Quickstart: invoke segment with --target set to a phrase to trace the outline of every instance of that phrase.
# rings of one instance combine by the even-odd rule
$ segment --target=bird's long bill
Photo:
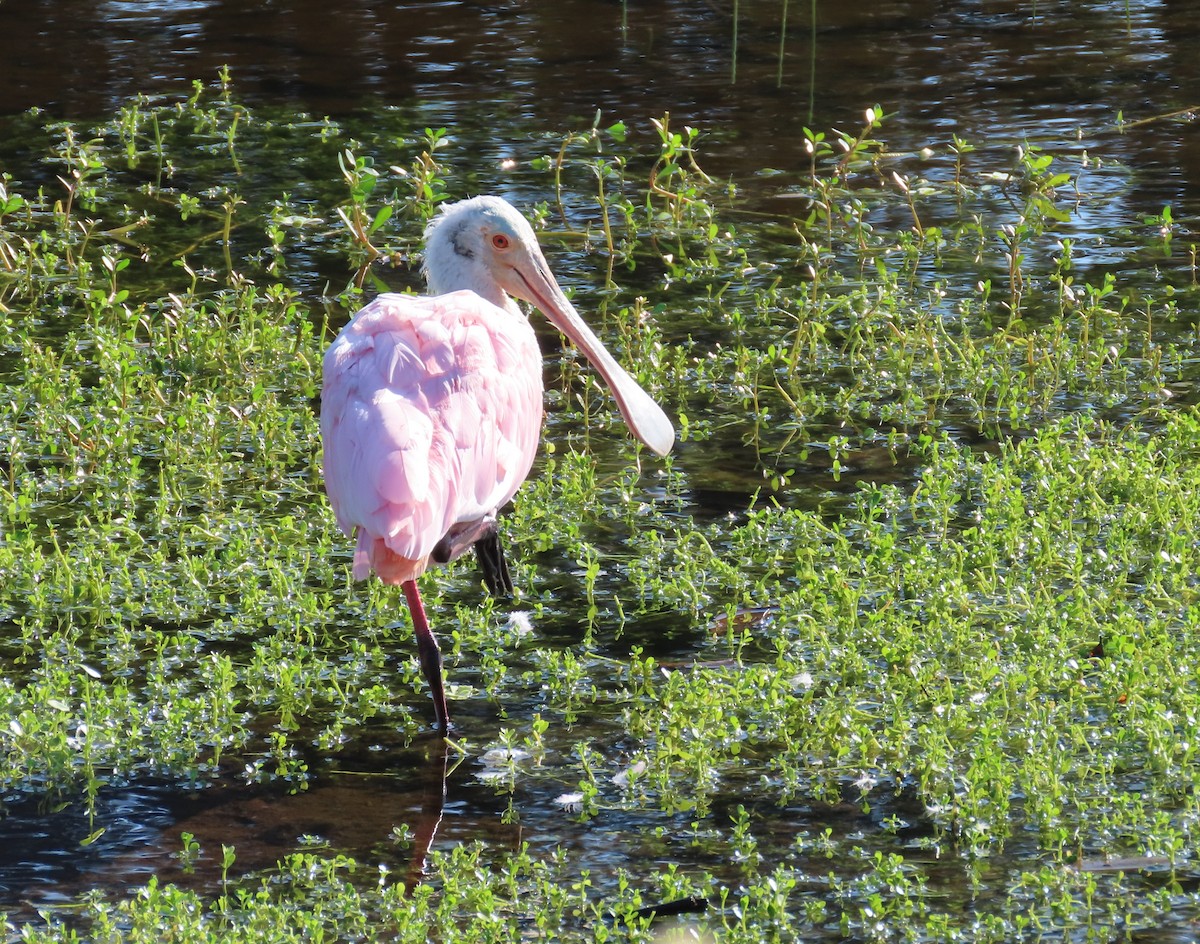
[[[659,456],[665,456],[675,443],[675,433],[672,423],[663,410],[617,362],[564,295],[543,259],[533,256],[531,267],[517,270],[517,274],[528,294],[516,293],[540,309],[561,332],[571,339],[601,376],[613,393],[625,422],[633,434]]]

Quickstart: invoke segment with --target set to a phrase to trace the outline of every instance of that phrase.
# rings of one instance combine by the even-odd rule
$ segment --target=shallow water
[[[879,102],[888,114],[885,136],[900,168],[920,169],[922,147],[944,148],[955,134],[987,151],[980,164],[1000,167],[1023,141],[1066,153],[1102,152],[1107,165],[1080,173],[1088,198],[1070,223],[1082,271],[1137,267],[1148,281],[1184,275],[1179,259],[1161,268],[1109,248],[1109,235],[1173,205],[1178,219],[1191,214],[1200,195],[1200,146],[1187,118],[1158,120],[1120,132],[1117,123],[1156,118],[1200,102],[1199,9],[1175,2],[1038,3],[1035,19],[1028,3],[878,3],[820,11],[813,62],[808,25],[795,9],[781,45],[780,5],[766,4],[741,11],[735,47],[730,12],[713,4],[527,0],[497,4],[348,2],[331,15],[329,3],[123,2],[43,2],[0,6],[0,129],[26,108],[84,121],[110,115],[135,95],[185,94],[194,79],[212,80],[221,65],[230,65],[237,95],[248,102],[359,122],[390,106],[434,127],[471,124],[479,188],[504,182],[500,160],[539,154],[535,136],[591,127],[595,113],[642,124],[668,110],[676,124],[702,127],[701,161],[710,175],[735,180],[748,209],[794,207],[799,195],[782,190],[763,168],[805,168],[803,126],[858,128],[864,107]],[[680,861],[737,879],[722,850],[684,841],[689,816],[655,818],[667,835],[656,837],[631,815],[580,827],[553,800],[571,787],[544,776],[517,791],[521,827],[501,823],[505,804],[474,757],[449,771],[442,799],[440,769],[429,742],[406,748],[381,729],[354,755],[344,750],[333,762],[313,757],[313,783],[302,792],[240,784],[234,771],[219,785],[192,792],[148,780],[101,793],[94,821],[74,812],[45,813],[29,800],[8,806],[0,825],[0,907],[29,911],[62,903],[91,888],[125,889],[151,876],[211,888],[218,881],[220,844],[237,846],[239,870],[267,868],[305,835],[324,847],[388,863],[397,872],[419,868],[420,843],[395,842],[392,827],[405,822],[418,835],[438,821],[434,845],[481,838],[502,848],[527,840],[537,849],[569,848],[598,870],[631,861]],[[883,818],[904,818],[900,847],[925,828],[900,791],[862,815],[853,804],[763,810],[785,846],[796,832],[828,829],[870,845]],[[739,437],[712,444],[708,461],[687,455],[689,512],[713,517],[744,508],[757,483]],[[835,483],[818,460],[797,472],[790,501],[815,504],[853,488],[853,475]],[[0,147],[0,168],[25,181],[50,177],[10,134]],[[314,298],[331,275],[319,257],[294,257],[292,280]],[[647,632],[661,660],[693,658],[703,647],[691,637]],[[206,854],[188,874],[176,858],[182,831],[196,835]],[[912,470],[859,456],[875,480],[904,479]],[[959,865],[946,865],[946,895],[967,897]],[[491,707],[462,708],[461,724],[494,722]],[[569,641],[579,622],[568,615],[543,632]],[[532,692],[527,703],[509,706],[512,717],[528,717],[537,704]],[[619,745],[619,730],[595,728],[597,742]],[[82,849],[78,843],[102,827],[103,835]],[[1007,850],[1016,859],[1025,851],[1018,839]],[[563,566],[550,554],[539,566]]]
[[[710,170],[752,188],[747,178],[763,168],[804,165],[802,126],[855,128],[866,105],[879,103],[889,115],[886,140],[899,152],[947,143],[953,133],[975,144],[1009,149],[1025,139],[1087,149],[1098,144],[1137,170],[1126,204],[1132,215],[1195,198],[1200,157],[1194,138],[1165,121],[1117,137],[1118,112],[1130,123],[1186,108],[1200,101],[1200,69],[1189,43],[1200,29],[1200,13],[1183,3],[1108,1],[1065,4],[1009,2],[843,4],[819,10],[814,61],[807,12],[792,8],[780,58],[781,4],[746,5],[735,27],[727,7],[681,2],[623,4],[606,0],[534,0],[486,6],[466,3],[344,3],[332,17],[327,4],[298,0],[248,7],[230,2],[43,2],[6,5],[0,44],[0,116],[35,107],[66,117],[93,118],[111,113],[138,93],[186,93],[195,78],[210,79],[227,64],[245,101],[290,105],[318,116],[368,113],[384,105],[414,105],[432,126],[453,126],[463,113],[494,108],[497,139],[504,140],[506,127],[557,132],[590,124],[598,108],[610,120],[641,122],[665,112],[708,133],[704,150]]]

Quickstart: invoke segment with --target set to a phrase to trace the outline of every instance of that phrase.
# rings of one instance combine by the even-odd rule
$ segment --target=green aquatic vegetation
[[[778,563],[763,575],[714,572],[709,588],[716,594],[769,605],[770,620],[747,632],[773,638],[775,656],[752,657],[757,639],[732,662],[698,659],[693,666],[665,668],[635,648],[618,687],[603,684],[614,668],[604,660],[560,659],[549,666],[549,707],[572,718],[584,705],[594,718],[618,708],[622,740],[642,746],[626,754],[579,745],[579,790],[587,816],[604,815],[604,810],[653,808],[710,819],[714,803],[751,792],[759,803],[822,797],[835,804],[852,789],[865,809],[910,792],[940,832],[976,855],[995,854],[1019,822],[1064,864],[1085,853],[1178,857],[1192,832],[1196,719],[1188,656],[1194,552],[1187,541],[1198,511],[1190,462],[1198,430],[1194,417],[1182,414],[1155,437],[1065,421],[992,457],[938,444],[915,497],[871,493],[834,533],[815,514],[781,509],[759,512],[741,528],[737,548],[775,548]],[[694,581],[709,568],[681,552],[674,565]],[[655,569],[664,586],[681,582],[660,563]],[[1137,805],[1112,804],[1113,795],[1138,796]],[[1159,573],[1151,578],[1151,562],[1176,561]],[[806,548],[793,572],[791,547]],[[1091,654],[1104,639],[1104,656]]]
[[[302,852],[257,875],[238,876],[230,850],[207,892],[153,880],[142,892],[89,898],[70,919],[96,939],[265,940],[283,923],[314,936],[460,940],[649,940],[646,904],[697,895],[711,904],[684,928],[715,939],[1013,940],[1041,933],[1083,938],[1193,921],[1198,706],[1193,677],[1199,420],[1172,397],[1195,378],[1191,268],[1161,230],[1183,222],[1165,214],[1127,256],[1151,250],[1162,267],[1152,278],[1086,267],[1074,221],[1098,169],[1025,144],[1001,157],[962,141],[930,157],[888,154],[877,107],[854,134],[813,134],[809,167],[762,177],[796,212],[763,215],[738,181],[717,181],[701,170],[704,135],[670,122],[617,122],[513,143],[514,180],[545,201],[531,208],[556,264],[605,339],[678,420],[680,448],[660,463],[628,440],[605,392],[560,343],[548,342],[546,448],[504,523],[518,597],[486,602],[470,559],[441,571],[422,588],[442,628],[452,697],[473,707],[452,749],[500,799],[492,808],[532,846],[483,830],[486,841],[436,847],[416,885],[398,851]],[[483,187],[471,163],[487,124],[443,132],[398,109],[381,109],[368,128],[257,112],[237,103],[226,79],[182,101],[136,100],[99,127],[20,125],[43,164],[8,166],[0,196],[0,620],[0,786],[5,800],[100,809],[105,796],[147,776],[194,788],[238,781],[274,790],[278,802],[321,786],[348,745],[416,741],[425,728],[425,689],[396,590],[349,580],[350,549],[321,496],[316,400],[325,343],[369,290],[415,288],[419,233],[439,202]],[[25,940],[67,940],[72,930],[21,925]],[[588,859],[592,833],[610,837],[613,858]],[[216,853],[184,844],[196,869]]]

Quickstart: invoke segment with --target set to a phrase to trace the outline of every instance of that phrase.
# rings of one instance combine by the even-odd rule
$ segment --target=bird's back
[[[356,579],[366,577],[372,568],[388,583],[412,579],[424,571],[433,548],[452,527],[492,515],[511,499],[532,465],[540,432],[542,412],[541,356],[534,333],[525,317],[483,300],[473,292],[463,291],[435,297],[383,294],[362,309],[343,330],[325,355],[321,416],[325,484],[341,529],[360,532],[354,570]]]

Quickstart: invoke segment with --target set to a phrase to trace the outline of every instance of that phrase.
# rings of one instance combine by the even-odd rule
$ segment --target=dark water
[[[1195,135],[1170,122],[1144,126],[1113,143],[1118,112],[1132,122],[1200,103],[1200,64],[1193,52],[1200,33],[1200,10],[1183,2],[1031,2],[1024,1],[820,3],[814,30],[806,4],[792,4],[785,24],[782,3],[744,3],[735,27],[730,5],[681,0],[623,3],[613,0],[510,0],[498,4],[274,1],[265,3],[44,0],[0,6],[0,116],[34,107],[74,119],[107,115],[137,93],[186,92],[195,78],[210,79],[227,64],[245,101],[293,105],[319,116],[366,112],[383,104],[419,103],[431,124],[451,126],[463,111],[492,103],[508,122],[555,132],[590,124],[597,109],[613,120],[643,121],[664,111],[709,133],[705,149],[712,171],[744,178],[763,167],[803,163],[801,127],[855,129],[866,106],[879,103],[889,115],[886,140],[898,151],[946,143],[954,133],[974,143],[1010,147],[1024,139],[1092,146],[1099,140],[1138,171],[1129,201],[1131,209],[1193,200],[1200,181],[1200,152]]]
[[[882,104],[889,147],[904,154],[946,145],[954,135],[1001,153],[1027,141],[1076,152],[1099,149],[1129,169],[1117,177],[1091,176],[1093,187],[1106,189],[1105,222],[1156,214],[1169,202],[1181,218],[1200,198],[1200,140],[1190,116],[1162,117],[1200,103],[1200,6],[1182,2],[1037,2],[1008,2],[820,4],[815,31],[798,3],[784,25],[781,3],[745,3],[736,24],[729,5],[685,0],[621,3],[616,0],[501,0],[495,3],[278,0],[259,3],[26,0],[0,4],[0,120],[34,107],[49,115],[86,119],[108,116],[136,94],[186,94],[194,79],[209,81],[228,64],[240,99],[336,117],[367,114],[389,104],[415,109],[429,125],[453,127],[461,115],[495,112],[498,140],[517,127],[555,133],[591,126],[595,113],[640,124],[669,110],[675,123],[703,128],[702,161],[710,175],[734,178],[750,203],[780,199],[759,169],[804,167],[803,127],[857,129],[865,106]],[[95,885],[123,889],[156,874],[168,880],[212,884],[221,842],[238,847],[240,869],[266,868],[306,834],[341,851],[373,855],[404,871],[420,853],[389,838],[393,824],[407,821],[418,832],[440,822],[437,842],[484,837],[501,845],[526,839],[545,848],[582,846],[601,861],[607,849],[653,861],[670,853],[621,822],[617,833],[571,829],[550,796],[521,796],[522,830],[500,824],[503,807],[473,761],[449,773],[445,793],[426,744],[405,751],[382,733],[357,759],[344,753],[302,793],[233,785],[187,794],[167,785],[145,784],[101,797],[95,819],[14,806],[0,822],[0,907],[39,907],[66,901]],[[174,856],[184,830],[198,837],[205,854],[190,875]],[[822,823],[850,835],[865,826],[854,810],[821,809]],[[775,812],[799,830],[812,809]],[[1120,132],[1118,114],[1127,122],[1160,118]],[[881,819],[898,811],[884,802],[872,815]],[[99,828],[105,833],[88,847],[78,844]],[[946,893],[963,883],[948,873]],[[1086,213],[1072,224],[1087,230]],[[355,817],[330,815],[351,807]]]

